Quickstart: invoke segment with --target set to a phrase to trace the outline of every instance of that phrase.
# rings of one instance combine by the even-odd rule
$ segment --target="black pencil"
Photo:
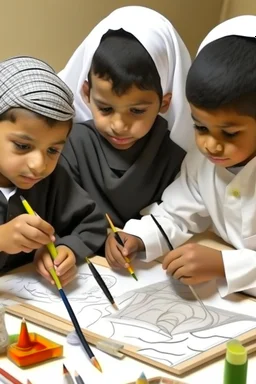
[[[86,261],[95,279],[102,290],[107,298],[115,309],[118,310],[118,307],[115,302],[107,286],[99,273],[93,264],[88,257],[85,257]]]

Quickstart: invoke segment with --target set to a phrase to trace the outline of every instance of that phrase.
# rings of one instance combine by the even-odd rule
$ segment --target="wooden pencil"
[[[140,376],[136,381],[136,384],[148,384],[148,381],[143,371]]]
[[[77,384],[85,384],[81,376],[75,371],[74,374],[75,379]]]
[[[111,229],[113,232],[116,240],[120,245],[124,247],[124,244],[120,236],[119,235],[117,230],[113,223],[108,214],[106,214],[106,217]],[[123,256],[126,262],[128,263],[129,267],[127,268],[132,277],[137,281],[138,281],[137,277],[136,277],[135,273],[130,264],[130,261],[128,257],[124,256]]]
[[[58,277],[54,268],[51,268],[49,271],[55,283],[64,304],[67,310],[82,345],[89,357],[93,365],[102,373],[102,370],[100,365],[93,353],[83,333],[71,306],[63,289],[60,281]],[[35,215],[35,213],[32,208],[23,196],[20,196],[22,203],[28,214]],[[54,244],[52,242],[48,244],[48,249],[50,254],[53,261],[57,256],[57,250]]]
[[[0,368],[0,375],[4,378],[6,379],[13,384],[22,384],[22,383],[7,372],[4,369]]]
[[[63,363],[63,384],[74,384],[74,382],[71,375],[65,365]]]
[[[107,298],[115,309],[118,310],[118,308],[107,286],[99,273],[92,262],[90,260],[87,256],[86,259],[85,257],[86,261],[95,279],[102,290]]]

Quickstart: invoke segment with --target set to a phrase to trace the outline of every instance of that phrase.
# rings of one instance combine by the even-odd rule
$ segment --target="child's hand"
[[[54,228],[48,223],[38,216],[36,216],[25,214],[21,214],[23,215],[18,216],[12,220],[0,226],[0,250],[9,254],[15,254],[21,252],[28,253],[36,249],[40,248],[51,241],[55,241],[54,232]]]
[[[141,239],[135,236],[128,234],[124,232],[118,232],[119,235],[124,243],[124,247],[117,242],[113,233],[109,235],[106,241],[105,248],[105,256],[111,268],[128,268],[128,264],[124,258],[124,257],[128,257],[130,261],[136,256],[137,252],[145,250],[144,245]]]
[[[57,275],[60,279],[60,281],[63,287],[65,286],[75,278],[77,270],[76,265],[76,259],[74,254],[71,249],[63,245],[59,245],[61,246],[57,246],[58,255],[54,261],[54,263],[52,260],[48,250],[46,247],[41,247],[43,248],[37,250],[35,254],[34,261],[36,268],[37,272],[47,279],[51,284],[54,284],[54,281],[50,275],[49,270],[54,267]]]
[[[201,283],[220,277],[225,277],[225,272],[221,252],[217,250],[213,249],[197,244],[190,243],[182,246],[168,253],[165,257],[162,266],[167,273],[185,284],[190,285]]]

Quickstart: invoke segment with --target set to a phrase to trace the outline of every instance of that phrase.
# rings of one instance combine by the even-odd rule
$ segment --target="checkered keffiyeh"
[[[43,61],[30,57],[14,57],[0,63],[0,114],[2,114],[11,108],[23,108],[47,117],[60,121],[66,121],[74,117],[73,98],[73,94],[66,84],[59,78],[52,68]]]

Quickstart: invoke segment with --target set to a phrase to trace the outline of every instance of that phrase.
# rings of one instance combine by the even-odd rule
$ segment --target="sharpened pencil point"
[[[116,302],[112,303],[112,305],[116,310],[120,310],[119,309],[116,303],[114,303]]]
[[[101,372],[102,372],[102,369],[99,363],[95,357],[94,357],[90,359],[92,360],[91,361],[94,366]]]
[[[137,277],[136,277],[135,273],[133,273],[131,274],[133,278],[137,281],[138,281]]]
[[[28,378],[27,383],[28,384],[32,384],[32,383]]]
[[[68,374],[69,373],[65,365],[63,363],[63,374]]]

